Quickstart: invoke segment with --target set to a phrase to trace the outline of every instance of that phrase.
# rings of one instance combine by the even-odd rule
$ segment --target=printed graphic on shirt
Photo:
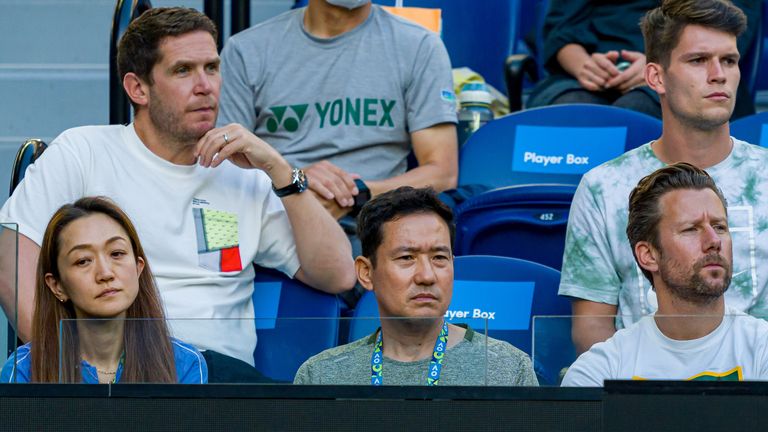
[[[705,371],[685,379],[685,381],[743,381],[743,371],[741,365],[724,372]],[[644,381],[648,379],[637,376],[633,376],[632,380]]]
[[[380,127],[395,128],[392,112],[396,104],[395,100],[371,98],[339,98],[337,99],[309,104],[301,104],[282,106],[274,106],[267,109],[271,116],[266,122],[267,130],[271,133],[275,133],[281,128],[288,132],[295,132],[307,116],[307,111],[318,119],[317,124],[318,129],[345,126]]]
[[[239,248],[238,221],[236,214],[222,211],[209,209],[193,208],[193,212],[195,225],[199,266],[214,271],[226,272],[241,271],[242,267]]]

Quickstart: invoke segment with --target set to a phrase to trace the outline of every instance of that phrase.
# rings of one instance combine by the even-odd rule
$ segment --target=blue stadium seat
[[[610,106],[582,104],[548,106],[522,111],[491,121],[473,134],[461,150],[459,164],[459,185],[478,184],[493,188],[522,184],[541,183],[577,184],[586,171],[660,136],[662,131],[661,122],[657,119],[637,112]]]
[[[765,111],[733,121],[730,125],[730,134],[734,137],[762,147],[768,147],[768,119],[768,112]]]
[[[456,229],[455,255],[492,255],[519,258],[546,265],[558,270],[561,268],[567,221],[571,202],[576,189],[575,185],[551,184],[534,184],[513,186],[491,190],[470,198],[455,210]]]
[[[275,270],[257,267],[253,294],[255,323],[258,341],[254,354],[255,368],[265,375],[279,381],[292,381],[300,365],[311,356],[337,345],[338,341],[340,305],[336,296],[318,291]]]
[[[39,158],[47,147],[46,143],[38,139],[27,139],[21,146],[17,152],[13,165],[11,174],[10,193],[12,195],[14,190],[23,179],[27,168],[38,158]]]
[[[456,323],[467,323],[479,332],[485,333],[486,325],[489,336],[507,341],[530,355],[532,347],[532,316],[571,315],[570,301],[557,295],[560,273],[554,269],[532,262],[513,258],[490,256],[458,256],[454,262],[455,278],[452,302],[447,313],[455,316],[466,312],[466,317],[448,319]],[[378,316],[378,309],[373,292],[366,292],[356,307],[350,327],[349,341],[357,340],[375,331],[379,324],[378,319],[363,319]],[[569,333],[555,338],[546,344],[537,343],[536,347],[551,347],[567,359],[572,360],[575,355]],[[556,383],[558,369],[549,370],[539,365],[534,365],[541,382]]]

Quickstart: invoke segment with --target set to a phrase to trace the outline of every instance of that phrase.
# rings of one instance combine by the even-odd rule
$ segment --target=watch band
[[[293,168],[292,173],[292,180],[290,184],[286,186],[279,189],[275,187],[274,182],[272,185],[273,190],[276,195],[281,198],[290,195],[303,192],[308,188],[308,180],[303,170],[297,168]]]
[[[357,216],[362,208],[371,198],[371,194],[370,190],[363,180],[359,179],[354,180],[356,186],[358,190],[358,194],[354,198],[354,204],[352,209],[349,214],[350,216],[355,217]]]

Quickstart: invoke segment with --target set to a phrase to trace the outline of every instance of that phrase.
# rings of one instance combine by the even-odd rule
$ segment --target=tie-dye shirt
[[[622,328],[657,310],[655,294],[636,263],[626,235],[629,194],[641,178],[666,165],[653,154],[651,142],[597,167],[584,175],[574,197],[569,218],[559,294],[618,306],[617,328]],[[762,318],[768,318],[768,219],[768,199],[763,191],[768,191],[768,176],[764,171],[768,166],[768,150],[733,138],[733,149],[726,159],[707,170],[725,196],[728,204],[728,217],[733,247],[733,279],[725,296],[728,307]]]

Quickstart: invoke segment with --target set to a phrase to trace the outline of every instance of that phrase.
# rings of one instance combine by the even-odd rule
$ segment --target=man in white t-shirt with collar
[[[723,295],[730,285],[732,273],[732,247],[724,196],[706,172],[687,163],[677,163],[658,170],[642,179],[629,197],[629,214],[626,232],[637,262],[646,278],[650,281],[658,299],[658,310],[654,316],[647,316],[631,326],[618,332],[606,341],[596,344],[570,367],[563,380],[562,386],[602,386],[605,379],[735,380],[768,380],[768,322],[726,308]]]
[[[289,164],[276,150],[237,123],[215,128],[221,82],[215,24],[201,12],[184,8],[155,8],[144,13],[130,24],[118,46],[117,63],[123,86],[134,107],[134,122],[128,125],[88,126],[65,130],[27,172],[25,178],[0,211],[0,221],[19,223],[18,300],[11,278],[0,278],[0,301],[9,318],[18,310],[18,333],[23,340],[29,340],[34,301],[34,273],[43,232],[52,214],[61,206],[84,196],[103,195],[112,199],[132,218],[149,258],[169,319],[185,318],[193,321],[170,321],[174,334],[206,351],[211,381],[216,383],[219,369],[234,380],[250,381],[256,337],[252,299],[254,271],[252,263],[277,269],[322,291],[337,293],[352,287],[355,279],[350,244],[336,222],[311,194],[301,193],[308,187],[303,172]],[[6,231],[4,238],[15,241]]]

